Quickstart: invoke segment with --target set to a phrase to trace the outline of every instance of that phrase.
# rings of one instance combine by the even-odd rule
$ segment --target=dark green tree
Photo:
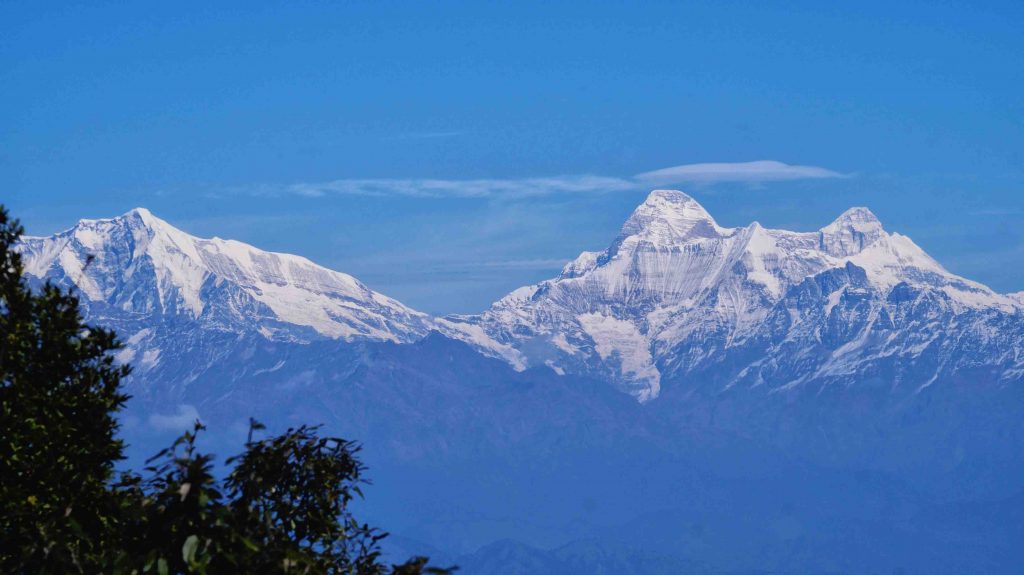
[[[116,365],[110,352],[120,347],[112,331],[83,324],[77,297],[48,283],[33,292],[24,282],[21,256],[14,248],[22,229],[0,205],[0,537],[4,551],[0,552],[0,571],[43,573],[99,572],[117,533],[121,498],[110,487],[115,462],[122,459],[122,442],[116,437],[118,426],[114,416],[127,400],[119,385],[130,369]]]
[[[200,424],[151,459],[142,476],[127,472],[115,479],[114,464],[123,457],[115,416],[128,399],[120,387],[130,368],[116,364],[111,353],[120,347],[113,332],[85,324],[75,294],[48,283],[33,291],[24,280],[21,257],[15,248],[22,230],[0,205],[0,457],[0,570],[4,573],[154,573],[254,573],[396,575],[451,572],[428,566],[426,558],[416,557],[401,565],[386,565],[381,561],[380,542],[387,534],[355,520],[348,508],[365,483],[358,445],[340,438],[320,436],[316,427],[301,427],[258,441],[251,437],[263,427],[254,422],[243,454],[226,461],[232,468],[223,481],[214,474],[212,455],[199,453],[195,444]]]
[[[375,529],[358,522],[348,510],[349,503],[357,496],[362,496],[361,485],[364,468],[356,456],[359,450],[357,445],[339,438],[318,436],[314,428],[301,427],[264,441],[250,442],[242,455],[229,462],[235,464],[226,483],[231,501],[231,515],[246,539],[257,543],[259,551],[255,556],[257,569],[264,570],[284,563],[295,564],[316,572],[374,573],[378,557],[377,544],[383,535]],[[324,482],[334,489],[322,489]]]
[[[116,559],[117,572],[190,573],[290,573],[383,575],[389,573],[404,575],[451,572],[428,566],[426,558],[416,557],[403,564],[387,566],[380,561],[379,543],[387,534],[357,521],[348,509],[349,502],[361,495],[363,466],[357,458],[359,446],[339,438],[319,436],[316,428],[301,427],[261,441],[248,440],[244,454],[227,460],[233,467],[225,482],[214,477],[211,456],[197,452],[196,438],[202,426],[198,425],[152,459],[145,479],[127,475],[120,486],[141,501],[132,519],[126,520],[124,553]],[[263,427],[253,422],[251,433]]]

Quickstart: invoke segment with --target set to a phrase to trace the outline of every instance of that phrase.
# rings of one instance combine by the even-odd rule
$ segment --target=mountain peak
[[[73,234],[80,239],[84,237],[94,237],[97,233],[103,235],[109,233],[111,226],[121,228],[133,230],[144,230],[150,235],[158,229],[182,233],[171,225],[152,214],[148,209],[141,207],[136,207],[118,216],[107,218],[92,219],[88,218],[79,220],[68,232]]]
[[[693,198],[684,192],[672,189],[656,189],[651,191],[645,201],[647,203],[660,199],[672,202],[696,202]]]
[[[243,242],[195,237],[154,216],[146,208],[136,208],[113,218],[80,220],[73,229],[49,237],[29,238],[23,248],[30,265],[25,266],[29,274],[67,282],[108,313],[125,312],[148,318],[154,314],[205,323],[217,330],[259,333],[266,337],[305,340],[319,336],[348,340],[363,339],[411,342],[425,334],[431,321],[427,316],[372,290],[347,274],[326,269],[303,257],[260,250]]]
[[[846,257],[860,252],[866,247],[872,244],[885,233],[881,223],[871,210],[865,207],[854,207],[847,210],[834,221],[820,230],[820,247],[829,254],[839,257]]]
[[[622,236],[643,235],[653,240],[682,240],[699,237],[716,237],[722,235],[723,231],[704,207],[691,197],[679,190],[653,190],[641,205],[637,207],[626,222],[622,229]]]
[[[142,222],[143,225],[148,228],[163,227],[167,227],[174,228],[170,224],[157,217],[149,210],[143,207],[137,207],[130,210],[121,216],[113,219],[131,220],[136,219]]]
[[[832,232],[847,228],[852,228],[858,231],[865,232],[871,230],[882,230],[882,225],[880,221],[871,210],[866,207],[851,207],[830,224],[821,230],[827,232],[832,231]]]

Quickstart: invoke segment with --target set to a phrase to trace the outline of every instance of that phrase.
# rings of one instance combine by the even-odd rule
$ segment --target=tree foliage
[[[34,572],[96,571],[96,558],[108,555],[118,528],[120,499],[110,487],[115,462],[122,458],[122,442],[115,437],[118,427],[114,415],[128,399],[120,390],[121,379],[128,374],[128,367],[116,366],[109,352],[118,348],[113,332],[82,324],[77,297],[48,283],[34,293],[25,284],[20,254],[13,249],[23,229],[0,207],[0,384],[0,534],[4,546],[3,572],[13,572],[12,565],[34,566]]]
[[[22,230],[0,205],[0,480],[0,571],[7,573],[263,573],[401,575],[451,572],[428,566],[426,558],[416,557],[401,565],[384,565],[379,546],[386,534],[355,519],[348,508],[365,482],[358,444],[335,437],[321,437],[318,428],[304,426],[259,441],[252,438],[263,427],[253,421],[244,452],[226,461],[231,470],[223,481],[214,474],[213,457],[196,449],[200,423],[150,460],[142,475],[126,472],[115,478],[115,463],[123,458],[116,415],[128,399],[120,387],[130,368],[116,364],[111,353],[121,347],[112,331],[84,324],[76,295],[49,283],[34,291],[25,283],[21,258],[15,248]]]

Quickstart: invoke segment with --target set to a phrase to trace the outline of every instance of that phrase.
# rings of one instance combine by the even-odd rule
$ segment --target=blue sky
[[[108,217],[140,205],[195,235],[235,238],[268,249],[302,254],[326,266],[352,273],[375,288],[429,312],[476,312],[513,288],[550,276],[581,250],[605,248],[631,210],[655,184],[690,191],[725,226],[757,221],[769,227],[816,230],[851,205],[868,205],[890,229],[909,235],[950,269],[1004,291],[1024,290],[1024,8],[1021,2],[865,2],[844,9],[827,2],[485,3],[294,2],[285,7],[254,3],[174,4],[4,2],[0,11],[0,197],[34,234],[53,233],[84,217]],[[759,161],[784,162],[755,176],[734,166],[700,167],[658,177],[636,176],[674,166]]]

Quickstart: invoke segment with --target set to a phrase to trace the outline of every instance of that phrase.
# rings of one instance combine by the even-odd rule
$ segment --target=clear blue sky
[[[656,184],[689,190],[725,225],[744,225],[755,219],[770,227],[816,230],[851,205],[868,205],[890,229],[909,235],[950,269],[1006,292],[1024,288],[1024,2],[934,2],[784,3],[715,1],[658,3],[300,2],[212,8],[205,3],[3,2],[0,9],[0,197],[34,234],[53,233],[84,217],[107,217],[140,205],[193,234],[235,238],[268,249],[302,254],[428,312],[474,312],[517,286],[549,277],[581,250],[605,248],[630,210]],[[680,165],[770,160],[806,167],[752,175],[704,166],[672,178],[635,178],[637,174]]]

